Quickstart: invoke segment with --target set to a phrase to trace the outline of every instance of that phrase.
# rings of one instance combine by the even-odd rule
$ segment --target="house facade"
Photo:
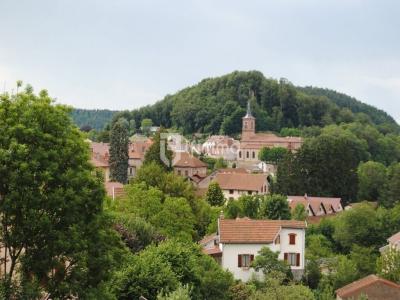
[[[262,276],[262,272],[257,272],[250,266],[255,257],[257,256],[262,247],[267,247],[275,252],[279,252],[279,259],[286,261],[289,264],[295,278],[299,280],[304,272],[305,260],[305,234],[306,222],[290,220],[252,220],[247,218],[227,219],[220,217],[218,221],[218,232],[213,237],[207,237],[200,242],[205,253],[214,257],[221,266],[233,273],[235,279],[241,280],[245,282],[249,280],[253,275]]]
[[[191,178],[196,181],[199,181],[207,176],[207,165],[196,157],[186,152],[174,152],[174,160],[173,165],[174,173],[180,176]]]
[[[380,252],[382,253],[391,248],[400,251],[400,232],[397,232],[397,233],[393,235],[387,239],[388,244],[385,246],[380,248]]]
[[[129,145],[128,160],[128,178],[134,178],[139,168],[142,166],[144,159],[145,154],[152,144],[151,140],[147,138],[143,139],[139,139],[130,143]]]
[[[227,173],[217,172],[214,179],[219,185],[223,193],[225,198],[229,200],[235,200],[243,195],[268,194],[268,183],[266,174],[258,174],[233,172]]]

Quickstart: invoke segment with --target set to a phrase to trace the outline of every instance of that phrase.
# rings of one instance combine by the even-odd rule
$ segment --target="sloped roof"
[[[348,298],[352,297],[356,297],[363,293],[364,289],[368,289],[369,292],[373,292],[375,295],[379,295],[380,292],[382,296],[378,298],[374,297],[373,299],[382,299],[389,300],[388,296],[383,296],[383,287],[387,286],[386,287],[394,290],[393,297],[392,299],[400,299],[400,285],[385,279],[379,277],[375,275],[370,275],[366,277],[351,283],[337,290],[336,289],[336,294],[341,298],[345,297]]]
[[[246,174],[250,172],[244,168],[222,168],[224,169],[219,169],[218,168],[217,173],[239,173]]]
[[[302,229],[306,228],[306,224],[304,221],[286,220],[254,220],[247,218],[228,219],[220,218],[219,221],[219,227],[220,243],[226,243],[237,244],[272,243],[281,228],[287,228]]]
[[[238,173],[237,173],[217,173],[214,180],[218,183],[221,189],[228,190],[254,191],[259,191],[264,185],[266,183],[267,177],[265,174]]]
[[[399,243],[400,241],[400,232],[397,233],[393,235],[389,238],[388,239],[389,243],[394,244]]]
[[[332,206],[335,212],[339,209],[339,205],[341,208],[341,198],[318,197],[312,197],[308,196],[304,195],[306,196],[288,196],[289,205],[291,209],[295,208],[297,204],[303,204],[306,209],[309,204],[314,213],[316,214],[319,209],[321,204],[323,205],[326,210],[328,210]]]
[[[153,143],[153,141],[149,139],[145,139],[147,140],[138,140],[134,141],[129,144],[129,158],[132,159],[138,159],[143,160],[146,152],[150,147]]]
[[[174,154],[176,155],[174,156],[178,156],[178,160],[175,162],[173,166],[175,167],[179,167],[198,168],[207,167],[207,165],[203,162],[202,161],[186,152],[178,152]]]

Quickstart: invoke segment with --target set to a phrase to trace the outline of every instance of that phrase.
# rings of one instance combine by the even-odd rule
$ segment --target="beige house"
[[[198,182],[202,179],[207,176],[207,165],[196,157],[186,152],[174,152],[174,161],[173,165],[174,173],[180,176],[188,177],[197,182]]]
[[[237,154],[237,161],[257,162],[259,161],[258,156],[260,150],[264,147],[270,148],[275,147],[282,147],[287,149],[291,151],[294,151],[300,148],[303,142],[302,138],[298,137],[279,137],[274,134],[270,133],[256,133],[255,130],[256,126],[255,121],[255,117],[251,114],[250,102],[248,102],[247,110],[247,114],[242,118],[242,134],[240,144],[240,148]]]
[[[142,166],[144,159],[145,154],[152,144],[152,140],[151,140],[147,138],[146,139],[140,140],[136,140],[130,143],[129,146],[129,151],[128,156],[129,154],[128,167],[128,178],[133,178],[136,174],[138,169]]]
[[[262,174],[240,173],[233,172],[231,173],[217,173],[214,179],[219,185],[222,190],[224,195],[226,199],[235,200],[243,195],[264,194],[268,193],[268,183],[266,174]]]

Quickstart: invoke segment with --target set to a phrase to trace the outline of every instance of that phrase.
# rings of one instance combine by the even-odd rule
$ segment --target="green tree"
[[[144,165],[154,162],[162,167],[166,170],[172,170],[172,151],[168,149],[167,145],[167,141],[161,135],[165,133],[164,129],[160,129],[160,131],[156,133],[153,139],[153,144],[149,148],[146,153],[144,159]]]
[[[106,280],[113,266],[111,259],[118,241],[110,230],[102,211],[102,205],[105,194],[101,178],[93,175],[94,171],[89,161],[89,148],[76,126],[72,124],[69,114],[69,109],[64,106],[55,104],[45,91],[41,91],[37,97],[31,87],[11,98],[6,95],[0,96],[0,214],[2,246],[9,258],[1,262],[3,271],[1,283],[7,299],[30,297],[26,294],[29,289],[39,291],[39,281],[41,294],[54,299],[67,298],[73,295],[80,298],[89,298],[95,294],[100,298],[106,297],[101,283]]]
[[[164,295],[164,293],[161,293],[157,296],[157,300],[191,300],[190,294],[190,290],[189,286],[186,285],[186,286],[179,285],[177,289],[174,291]]]
[[[350,258],[356,265],[358,273],[360,277],[364,277],[376,273],[376,265],[377,255],[376,250],[372,247],[362,247],[357,245],[353,245],[353,246],[350,253]]]
[[[384,192],[383,192],[381,197],[380,198],[380,202],[386,207],[392,207],[396,204],[399,203],[400,197],[400,163],[399,163],[391,165],[388,169],[388,179],[385,185],[384,186]]]
[[[215,206],[220,206],[224,204],[225,200],[223,193],[218,183],[216,182],[211,182],[208,188],[206,195],[206,200],[210,205]]]
[[[290,268],[287,263],[283,261],[278,259],[279,252],[275,252],[271,250],[267,247],[262,247],[258,254],[255,258],[251,265],[256,271],[262,271],[264,275],[268,276],[274,272],[280,272],[284,274],[288,274],[291,273]]]
[[[311,289],[315,290],[318,286],[322,276],[318,262],[314,259],[312,259],[307,261],[307,263],[305,273],[305,278],[304,278],[306,283]]]
[[[276,164],[281,160],[287,155],[288,151],[286,148],[280,147],[271,147],[273,148],[262,147],[259,153],[259,159],[262,161],[270,163]]]
[[[110,156],[109,160],[110,170],[110,176],[111,180],[119,182],[125,184],[128,179],[128,156],[129,146],[128,125],[126,119],[121,119],[113,124],[110,136]]]
[[[298,204],[297,204],[292,213],[292,218],[296,220],[302,221],[306,220],[307,216],[308,216],[304,206],[304,205],[300,203]]]
[[[323,234],[308,234],[306,240],[306,257],[311,259],[315,259],[331,257],[333,255],[332,244]]]
[[[275,220],[291,220],[291,215],[290,210],[287,199],[284,195],[275,194],[273,195],[269,195],[264,197],[261,204],[260,211],[260,217]]]
[[[358,197],[359,200],[363,200],[376,201],[381,198],[382,190],[387,181],[387,174],[386,167],[382,164],[377,162],[370,161],[360,164],[357,171],[359,184]]]
[[[143,133],[148,134],[150,133],[150,130],[153,125],[153,121],[150,119],[143,119],[141,123],[141,129]]]

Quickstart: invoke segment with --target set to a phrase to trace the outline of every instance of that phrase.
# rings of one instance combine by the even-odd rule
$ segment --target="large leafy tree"
[[[223,193],[218,183],[216,182],[211,182],[208,188],[206,195],[206,201],[211,205],[216,206],[220,206],[224,204],[225,200]]]
[[[110,170],[110,179],[125,184],[128,179],[128,163],[129,155],[128,157],[129,145],[129,125],[126,119],[121,118],[113,125],[110,136],[111,139],[110,144],[110,156],[109,160]]]
[[[144,163],[145,165],[153,162],[161,166],[165,170],[172,170],[172,151],[168,149],[167,144],[167,140],[164,136],[165,132],[162,128],[158,131],[153,138],[153,143],[147,151],[145,155]]]
[[[275,194],[273,195],[269,195],[264,198],[261,205],[260,210],[260,216],[268,219],[277,220],[291,220],[291,215],[289,205],[286,197],[282,195]]]
[[[32,294],[40,281],[40,291],[55,299],[74,297],[85,298],[95,297],[106,298],[101,293],[100,283],[106,279],[110,266],[108,248],[117,243],[105,225],[102,209],[102,203],[105,193],[100,177],[93,176],[94,171],[89,162],[89,148],[77,128],[73,125],[69,116],[69,109],[60,105],[55,105],[45,90],[37,95],[33,94],[33,89],[30,87],[13,98],[3,94],[0,99],[0,211],[1,241],[6,259],[1,262],[3,271],[1,281],[7,299],[16,297],[16,293],[26,293],[29,286]]]
[[[369,161],[360,164],[357,171],[359,184],[358,196],[359,200],[363,200],[376,201],[380,198],[382,194],[383,188],[387,181],[387,172],[386,167],[382,164],[377,162]]]

